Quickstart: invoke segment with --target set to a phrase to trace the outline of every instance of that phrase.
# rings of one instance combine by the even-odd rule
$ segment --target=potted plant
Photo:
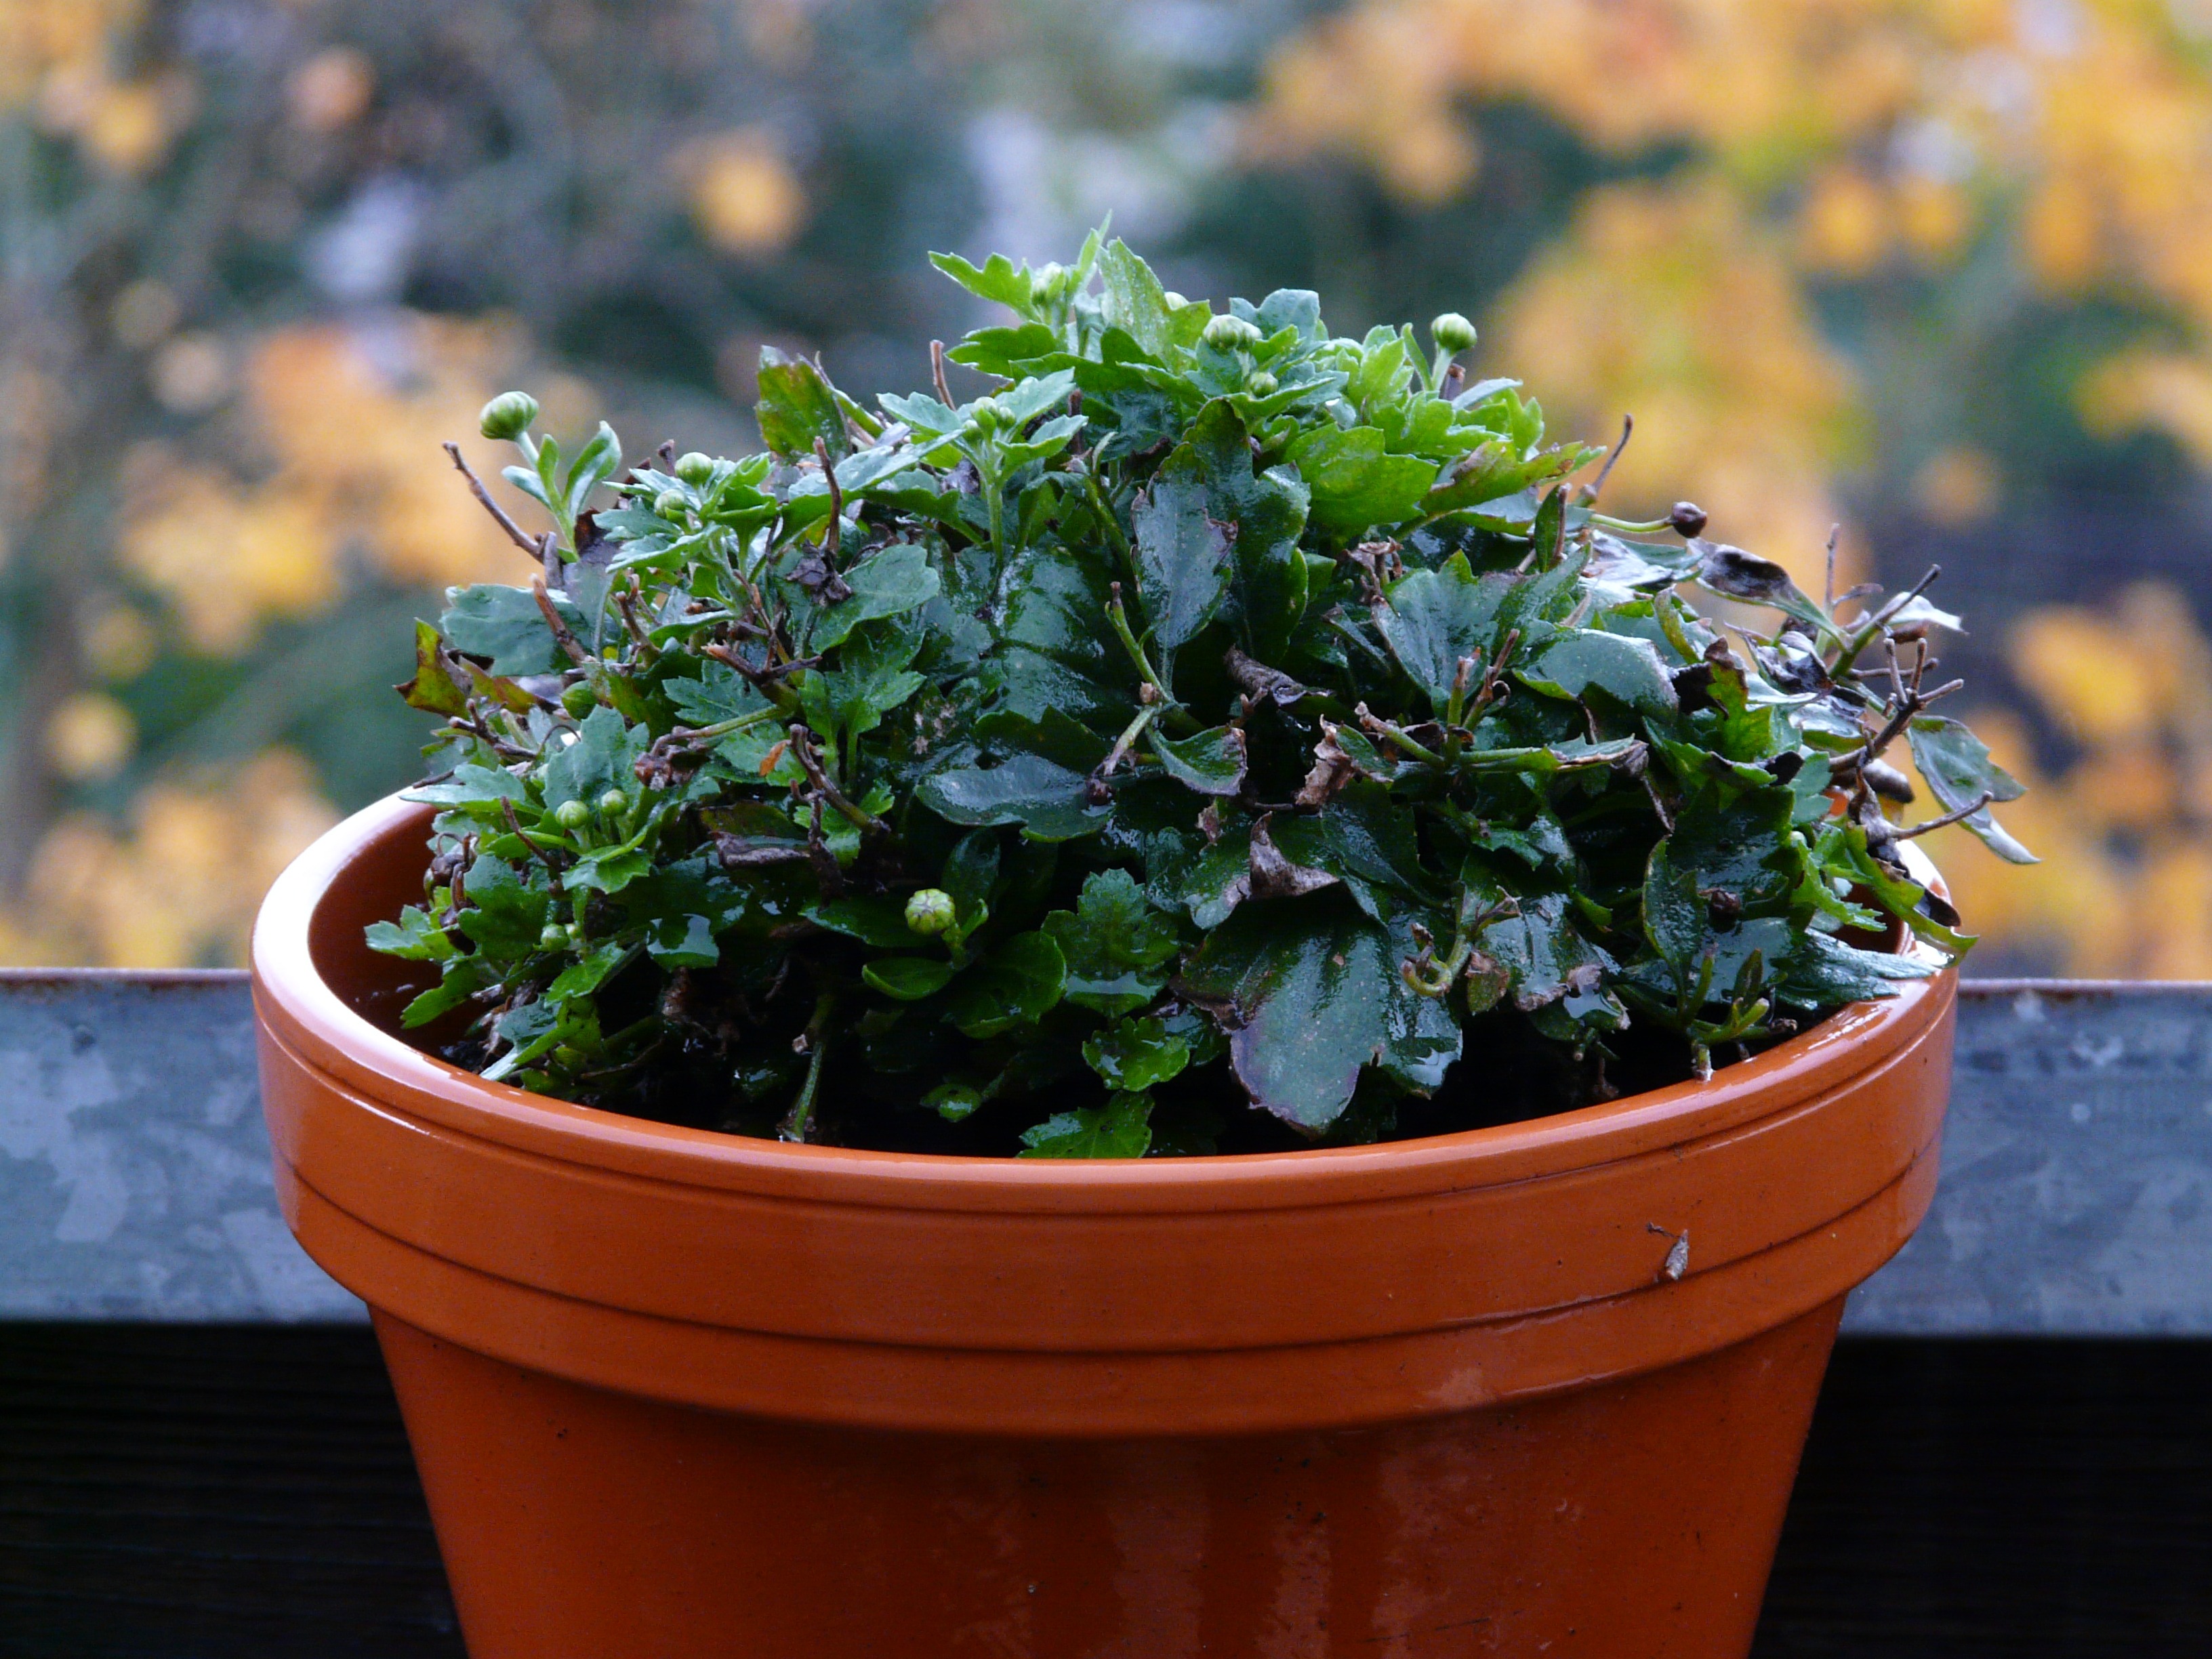
[[[288,1214],[308,1251],[372,1305],[476,1656],[1743,1654],[1843,1296],[1903,1243],[1929,1200],[1947,1078],[1957,921],[1911,838],[1954,819],[2016,858],[1988,806],[2018,792],[1929,684],[1942,614],[1922,593],[1809,597],[1778,563],[1704,537],[1697,507],[1643,524],[1599,512],[1593,450],[1553,441],[1514,381],[1467,380],[1465,319],[1335,338],[1304,291],[1212,311],[1096,235],[1072,268],[936,263],[1014,317],[936,356],[933,394],[854,401],[811,362],[763,354],[756,456],[626,459],[608,428],[568,456],[514,393],[483,411],[547,529],[526,529],[468,475],[532,567],[529,585],[454,590],[402,692],[440,721],[428,780],[335,830],[272,890],[253,947],[265,1095]],[[1891,822],[1908,750],[1940,812],[1915,829]],[[946,358],[997,387],[959,403]]]

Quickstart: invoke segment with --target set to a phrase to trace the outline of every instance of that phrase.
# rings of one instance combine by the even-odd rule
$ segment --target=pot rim
[[[562,1162],[626,1171],[649,1179],[860,1205],[1004,1211],[1260,1209],[1374,1200],[1378,1180],[1408,1194],[1494,1186],[1562,1175],[1651,1154],[1739,1128],[1875,1068],[1941,1018],[1954,998],[1955,966],[1928,979],[1902,981],[1894,998],[1850,1005],[1808,1030],[1716,1075],[1555,1115],[1445,1134],[1359,1146],[1152,1159],[1046,1160],[795,1145],[659,1122],[558,1100],[489,1080],[416,1049],[355,1011],[323,977],[313,951],[318,911],[353,867],[398,836],[421,842],[434,809],[392,795],[364,808],[327,831],[295,860],[270,887],[254,924],[250,959],[256,1005],[268,1036],[352,1092],[477,1139]]]

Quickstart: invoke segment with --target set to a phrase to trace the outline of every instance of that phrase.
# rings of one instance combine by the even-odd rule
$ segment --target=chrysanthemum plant
[[[374,947],[423,965],[407,1024],[484,1076],[610,1110],[794,1141],[1043,1157],[1131,1157],[1373,1140],[1526,1117],[1699,1074],[1936,968],[1970,943],[1901,846],[1935,822],[1961,821],[2005,858],[2027,858],[1989,813],[2020,787],[1936,702],[1930,636],[1957,623],[1914,590],[1812,598],[1775,562],[1704,537],[1697,507],[1638,524],[1596,510],[1598,450],[1547,440],[1540,409],[1512,380],[1467,379],[1465,319],[1334,337],[1309,291],[1212,307],[1170,293],[1124,245],[1093,235],[1073,267],[935,263],[1012,315],[938,358],[933,394],[852,399],[812,362],[764,352],[756,417],[766,452],[735,459],[674,452],[629,464],[607,426],[568,457],[515,392],[485,409],[483,433],[520,451],[505,477],[550,524],[534,534],[468,480],[538,568],[529,586],[456,588],[437,624],[420,624],[408,702],[444,720],[416,799],[436,807],[423,904],[370,930]],[[1902,741],[1939,812],[1907,829],[1884,811],[1914,789],[1890,757]],[[996,385],[956,403],[945,357]]]

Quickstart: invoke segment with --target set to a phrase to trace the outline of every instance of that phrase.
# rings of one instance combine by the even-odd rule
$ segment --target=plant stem
[[[819,996],[804,1036],[809,1054],[807,1073],[798,1098],[778,1129],[778,1139],[790,1142],[806,1142],[811,1137],[816,1098],[827,1048],[824,1035],[835,1002],[834,994],[825,992]]]

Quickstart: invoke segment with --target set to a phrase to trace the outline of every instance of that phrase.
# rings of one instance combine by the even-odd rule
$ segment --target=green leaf
[[[1175,337],[1175,319],[1161,283],[1148,264],[1116,237],[1100,252],[1097,262],[1103,289],[1102,316],[1107,326],[1123,330],[1148,356],[1165,362]]]
[[[653,961],[665,969],[713,967],[719,961],[720,953],[709,918],[700,914],[658,917],[647,935],[647,950]]]
[[[1545,647],[1517,678],[1531,688],[1553,696],[1579,699],[1594,688],[1640,714],[1656,716],[1671,715],[1678,703],[1670,678],[1655,647],[1644,639],[1580,629],[1564,635]]]
[[[1343,430],[1330,423],[1304,433],[1290,445],[1289,458],[1310,490],[1313,521],[1333,534],[1348,540],[1372,527],[1395,526],[1419,516],[1424,496],[1437,475],[1437,464],[1416,456],[1388,453],[1384,433],[1370,425]]]
[[[486,952],[496,957],[518,957],[535,953],[547,919],[550,893],[525,881],[514,867],[490,854],[480,854],[468,867],[464,878],[467,903],[457,917],[459,929]]]
[[[1433,907],[1443,902],[1433,881],[1422,869],[1414,814],[1409,807],[1394,800],[1386,787],[1364,779],[1348,785],[1319,812],[1310,816],[1276,816],[1270,830],[1279,851],[1293,863],[1321,871],[1341,881],[1364,911],[1379,921],[1409,905]]]
[[[1495,648],[1501,613],[1513,588],[1513,578],[1493,573],[1478,580],[1463,554],[1455,553],[1438,568],[1412,571],[1389,588],[1385,603],[1376,607],[1374,618],[1394,656],[1429,700],[1432,710],[1440,715],[1447,707],[1461,661],[1471,656],[1487,662]]]
[[[1231,526],[1212,516],[1208,470],[1196,452],[1187,444],[1172,453],[1146,489],[1136,495],[1130,509],[1139,592],[1153,637],[1164,650],[1172,652],[1213,620],[1228,590],[1231,570]]]
[[[998,884],[1001,860],[999,838],[986,830],[976,830],[961,837],[947,857],[939,884],[954,901],[955,924],[962,936],[976,930],[989,915],[991,897]]]
[[[860,624],[881,618],[903,616],[924,606],[940,592],[941,581],[923,549],[904,543],[883,549],[842,573],[851,595],[829,609],[817,620],[810,641],[810,650],[823,651],[842,644]]]
[[[1047,915],[1042,926],[1060,947],[1066,969],[1065,995],[1069,1001],[1115,1018],[1150,1004],[1166,983],[1165,966],[1179,950],[1179,934],[1170,917],[1153,908],[1133,876],[1125,871],[1109,870],[1087,877],[1075,911],[1054,911]]]
[[[1922,956],[1862,950],[1829,934],[1808,930],[1800,935],[1780,966],[1779,999],[1798,1007],[1825,1009],[1851,1002],[1870,1000],[1893,995],[1896,982],[1927,977],[1938,970],[1938,964]]]
[[[887,957],[863,966],[861,973],[864,981],[878,991],[899,1001],[914,1001],[933,995],[951,981],[955,970],[947,962],[916,957]]]
[[[1643,893],[1644,930],[1654,950],[1674,973],[1679,987],[1686,990],[1695,986],[1698,960],[1711,939],[1712,931],[1708,901],[1699,893],[1695,870],[1676,868],[1669,858],[1669,842],[1663,839],[1653,848],[1648,860]]]
[[[1091,550],[1033,550],[1017,558],[1011,574],[1002,649],[1006,663],[1004,706],[1012,714],[1035,723],[1054,713],[1111,731],[1124,724],[1136,706],[1134,671],[1105,622],[1112,575],[1103,548]]]
[[[1154,732],[1152,744],[1168,774],[1194,791],[1206,795],[1227,796],[1236,794],[1246,775],[1245,734],[1239,727],[1223,726],[1177,739]]]
[[[365,932],[369,947],[382,953],[411,960],[444,962],[454,958],[457,950],[448,935],[420,907],[410,906],[404,908],[399,922],[380,921],[370,925]]]
[[[702,727],[753,714],[763,714],[771,707],[767,699],[740,675],[722,663],[707,659],[698,677],[671,678],[664,683],[664,689],[679,715],[692,726]]]
[[[594,994],[618,966],[629,959],[629,952],[618,943],[608,942],[596,946],[588,955],[564,968],[546,989],[545,996],[549,1000],[562,1001]]]
[[[1039,840],[1062,841],[1091,834],[1104,823],[1108,809],[1090,804],[1087,776],[1032,753],[1016,753],[992,769],[970,768],[943,772],[924,781],[917,793],[922,803],[950,823],[972,826],[1022,825],[1026,833]]]
[[[544,764],[540,775],[547,805],[553,808],[574,799],[593,803],[609,789],[619,789],[634,797],[640,787],[634,767],[650,745],[650,734],[642,727],[632,727],[617,711],[604,705],[593,708],[580,725],[574,739],[558,749]]]
[[[919,939],[905,921],[903,902],[888,898],[865,896],[820,901],[805,908],[806,919],[823,927],[880,948],[913,948]]]
[[[1002,254],[992,253],[980,269],[957,254],[930,252],[929,262],[975,296],[1005,305],[1026,317],[1032,307],[1031,277],[1026,264],[1018,269]]]
[[[922,1097],[921,1105],[935,1111],[945,1121],[957,1123],[971,1115],[987,1102],[985,1093],[969,1084],[946,1084],[931,1090]]]
[[[564,886],[576,890],[616,894],[650,872],[653,856],[642,847],[617,846],[591,849],[583,854],[562,873]]]
[[[1066,980],[1066,963],[1056,943],[1042,932],[1017,934],[999,945],[983,962],[963,975],[949,1007],[954,1024],[965,1035],[978,1039],[998,1036],[1038,1020],[1060,1001]]]
[[[465,762],[444,778],[401,792],[404,800],[447,806],[497,806],[501,801],[527,802],[528,792],[524,782],[505,769],[487,767]]]
[[[1133,1158],[1142,1157],[1151,1145],[1152,1133],[1148,1122],[1152,1102],[1141,1093],[1121,1093],[1110,1097],[1106,1105],[1061,1113],[1024,1133],[1022,1158]]]
[[[1920,714],[1911,720],[1907,735],[1915,765],[1946,811],[1961,809],[1987,793],[1996,801],[2014,800],[2025,793],[2023,786],[1992,759],[1987,747],[1962,722],[1945,717]],[[2041,861],[1996,823],[1986,805],[1962,820],[1963,824],[2001,857],[2018,865]]]
[[[835,669],[809,672],[799,684],[801,703],[815,729],[826,737],[856,738],[878,729],[887,714],[907,702],[927,684],[924,677],[907,668],[921,646],[922,630],[894,619],[866,625],[848,640]]]
[[[1388,952],[1387,935],[1348,902],[1325,892],[1309,898],[1245,903],[1210,935],[1185,972],[1191,992],[1213,1008],[1227,1031],[1233,1069],[1255,1105],[1310,1133],[1334,1124],[1351,1102],[1361,1067],[1376,1060],[1392,1034],[1391,1003],[1403,990]]]
[[[1279,468],[1255,475],[1248,430],[1231,402],[1218,398],[1202,409],[1171,461],[1188,453],[1195,475],[1206,478],[1210,518],[1236,526],[1230,590],[1238,629],[1246,650],[1265,662],[1281,657],[1307,604],[1309,575],[1298,547],[1309,507],[1307,489],[1296,475]]]
[[[447,591],[447,605],[440,619],[439,630],[453,650],[469,656],[489,659],[489,672],[499,677],[546,673],[568,665],[531,590],[496,584],[482,584]],[[587,626],[580,611],[562,598],[555,598],[556,610],[573,630]]]
[[[1184,1070],[1192,1057],[1188,1043],[1158,1018],[1126,1019],[1085,1042],[1082,1050],[1085,1060],[1110,1088],[1140,1092],[1172,1079]]]
[[[606,483],[622,466],[623,456],[619,440],[611,428],[602,420],[594,434],[571,464],[563,483],[563,518],[571,522],[585,511],[593,491]]]
[[[842,414],[833,391],[817,364],[804,357],[790,357],[774,347],[763,346],[757,379],[759,399],[754,412],[763,442],[775,453],[789,460],[811,457],[817,439],[823,442],[833,465],[850,452],[851,444]]]
[[[495,971],[480,956],[457,957],[446,964],[442,981],[411,1000],[401,1014],[403,1028],[411,1030],[428,1024],[469,1001],[475,993],[494,983]]]

